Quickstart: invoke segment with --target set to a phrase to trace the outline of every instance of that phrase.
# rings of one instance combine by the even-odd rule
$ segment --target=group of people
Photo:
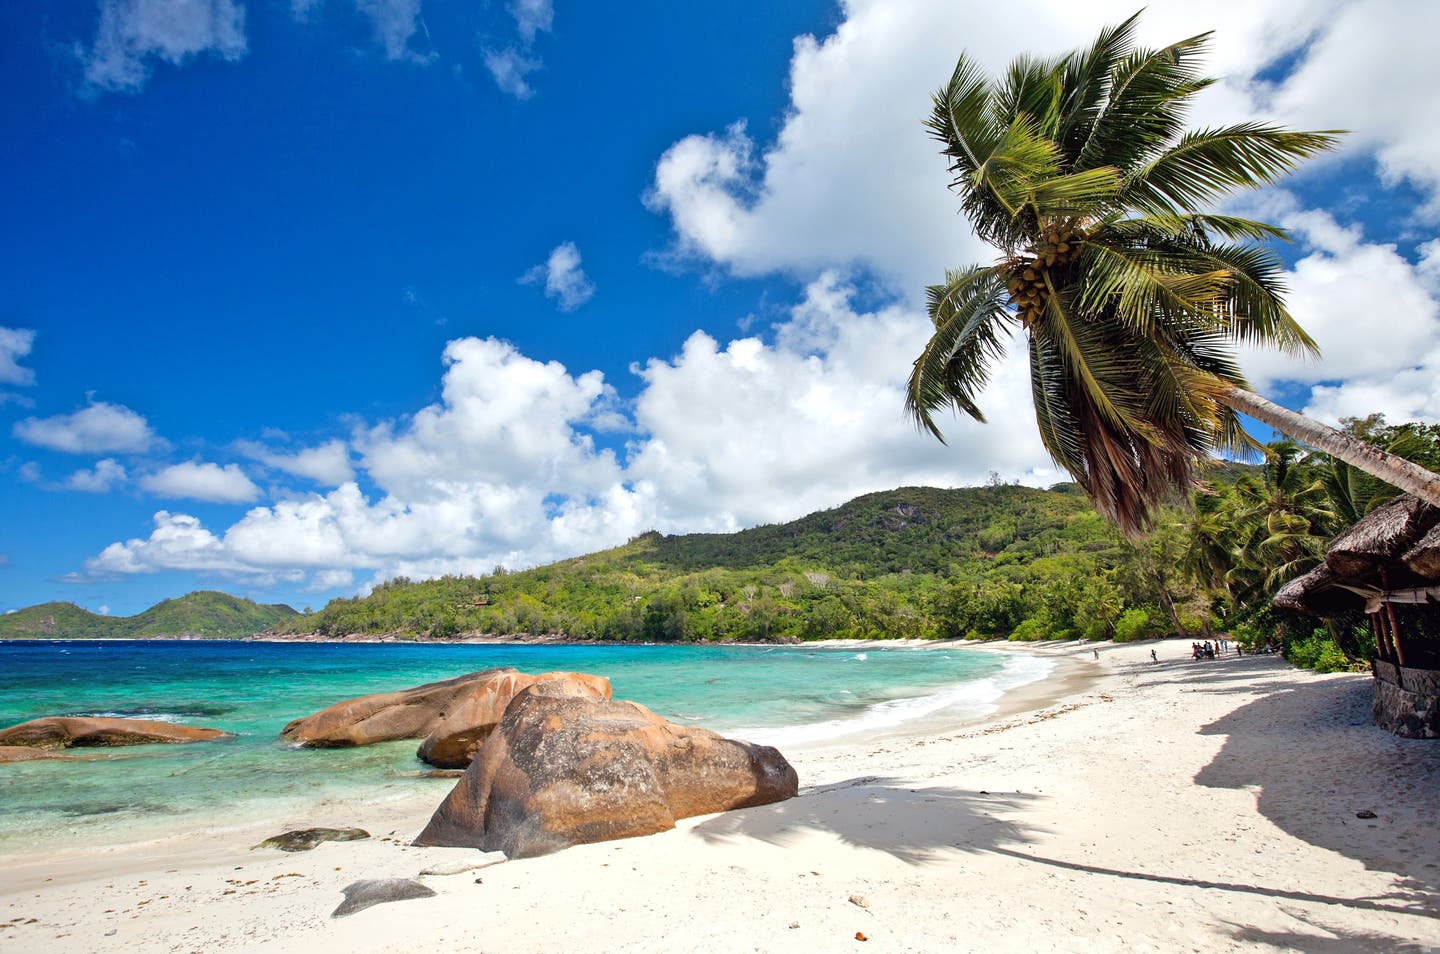
[[[1192,642],[1192,659],[1197,661],[1201,659],[1214,659],[1217,655],[1223,655],[1229,652],[1231,643],[1226,639],[1217,639],[1213,645],[1209,639],[1202,642]],[[1235,650],[1237,655],[1242,654],[1242,650],[1237,643]]]

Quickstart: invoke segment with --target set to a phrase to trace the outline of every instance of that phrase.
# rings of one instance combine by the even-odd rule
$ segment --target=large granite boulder
[[[537,856],[576,844],[643,835],[670,829],[680,818],[769,803],[795,796],[799,785],[796,772],[775,748],[723,738],[712,731],[672,724],[637,703],[589,698],[558,682],[544,682],[519,692],[457,785],[416,840],[417,845],[467,847],[503,852],[511,858]]]
[[[420,759],[439,768],[464,769],[469,765],[478,749],[492,732],[517,692],[543,681],[559,683],[551,690],[556,694],[610,700],[612,692],[609,680],[603,677],[580,673],[551,672],[536,676],[510,671],[480,686],[445,715],[420,745],[417,754]]]
[[[463,727],[458,724],[473,717],[489,727],[479,734],[487,734],[516,691],[541,680],[570,676],[603,683],[608,696],[608,682],[598,677],[556,673],[528,675],[508,667],[476,672],[395,692],[375,694],[344,700],[308,717],[292,721],[281,730],[281,738],[312,748],[342,748],[402,739],[424,739],[444,727],[449,735],[461,734]],[[450,758],[464,743],[437,743],[432,747]],[[495,708],[496,718],[484,721],[489,710]]]
[[[233,738],[233,734],[216,729],[195,727],[148,720],[104,717],[45,717],[16,725],[0,732],[0,746],[24,746],[49,750],[77,747],[121,746],[160,743],[183,743]]]

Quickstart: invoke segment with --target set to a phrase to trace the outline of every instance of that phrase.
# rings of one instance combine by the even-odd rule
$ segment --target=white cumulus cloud
[[[552,250],[545,263],[534,266],[519,279],[522,284],[543,284],[545,295],[555,301],[560,310],[567,312],[573,311],[592,298],[596,289],[581,267],[581,257],[575,243],[566,241]]]
[[[143,88],[149,77],[153,60],[158,60],[177,66],[198,55],[210,52],[228,61],[236,61],[246,55],[245,8],[232,0],[102,0],[96,39],[92,47],[81,51],[85,80],[93,89],[133,92]]]
[[[100,459],[92,468],[77,470],[67,477],[62,485],[67,489],[90,493],[105,493],[127,480],[127,471],[120,463],[111,458]]]
[[[113,544],[92,561],[89,572],[111,574],[177,567],[192,546],[197,570],[289,579],[303,573],[312,588],[364,572],[375,578],[487,572],[499,564],[516,569],[611,546],[652,527],[669,532],[729,529],[796,517],[862,493],[908,484],[978,484],[991,469],[1040,485],[1063,479],[1049,466],[1035,434],[1022,353],[1002,363],[982,405],[998,423],[954,422],[948,448],[920,433],[902,417],[903,386],[910,359],[928,332],[925,316],[903,304],[868,310],[854,307],[855,289],[834,273],[817,278],[771,338],[749,337],[723,343],[697,331],[678,355],[636,369],[643,388],[634,406],[632,437],[623,458],[594,443],[597,422],[613,426],[615,394],[598,371],[573,374],[557,363],[537,361],[496,340],[458,339],[447,345],[441,400],[403,419],[373,424],[352,439],[357,468],[376,489],[367,493],[353,480],[328,491],[253,508],[221,533],[167,516],[148,537]]]
[[[1101,22],[1118,22],[1137,8],[1120,0],[1077,4],[1051,0],[1015,0],[1000,17],[978,0],[852,0],[842,3],[843,22],[828,37],[798,36],[789,75],[790,105],[773,141],[758,142],[741,122],[722,131],[701,129],[675,142],[658,160],[647,202],[671,219],[676,253],[747,275],[786,272],[809,276],[847,262],[874,270],[917,299],[924,285],[941,279],[944,267],[990,258],[958,213],[939,151],[920,126],[930,109],[930,94],[947,79],[961,50],[994,74],[1021,53],[1056,54],[1091,42]],[[1349,155],[1371,155],[1389,175],[1416,183],[1432,202],[1440,177],[1440,99],[1431,94],[1440,72],[1426,45],[1440,24],[1440,7],[1379,0],[1253,3],[1223,0],[1207,5],[1163,1],[1148,5],[1141,19],[1141,42],[1158,45],[1215,28],[1208,71],[1225,79],[1197,101],[1196,123],[1209,124],[1264,118],[1312,128],[1348,127],[1356,131],[1344,142]],[[1278,86],[1254,76],[1285,54],[1298,57],[1297,69]]]
[[[211,462],[192,462],[172,465],[140,478],[138,484],[144,490],[159,497],[192,499],[220,503],[248,503],[260,498],[261,491],[236,464],[219,465]]]
[[[221,541],[202,526],[196,517],[160,510],[153,517],[155,528],[149,536],[112,544],[95,557],[85,562],[85,571],[92,576],[128,575],[159,572],[163,570],[184,570],[208,572],[235,572],[247,569],[226,556]]]
[[[19,361],[31,352],[35,336],[34,330],[0,326],[0,384],[27,386],[35,382],[34,370],[20,366]]]
[[[1433,251],[1412,264],[1392,244],[1366,242],[1359,227],[1342,227],[1329,213],[1298,208],[1291,198],[1281,195],[1271,207],[1277,221],[1288,227],[1307,250],[1285,277],[1291,290],[1287,298],[1291,312],[1321,348],[1321,360],[1291,357],[1273,351],[1245,350],[1240,357],[1250,382],[1262,391],[1286,381],[1311,388],[1305,412],[1326,421],[1380,412],[1392,420],[1440,420],[1440,304],[1430,274]]]
[[[354,475],[346,442],[339,440],[333,440],[315,447],[304,448],[291,452],[278,451],[260,443],[248,441],[238,441],[235,446],[239,452],[252,459],[283,472],[307,478],[322,485],[337,486],[353,479]]]
[[[84,454],[123,453],[144,453],[160,443],[143,416],[124,406],[97,401],[76,412],[44,418],[27,418],[15,424],[12,431],[15,437],[30,444],[68,453]]]

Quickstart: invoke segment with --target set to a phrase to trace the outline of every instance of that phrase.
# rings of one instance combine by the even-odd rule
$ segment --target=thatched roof
[[[1367,597],[1385,598],[1385,594],[1440,583],[1440,510],[1406,493],[1380,506],[1331,542],[1322,565],[1285,585],[1271,600],[1278,607],[1321,615],[1330,615],[1343,610],[1365,607]]]
[[[1433,528],[1411,549],[1403,555],[1402,560],[1411,571],[1424,579],[1433,581],[1440,580],[1440,524]]]
[[[1384,503],[1331,542],[1324,562],[1339,576],[1365,578],[1375,575],[1383,568],[1402,564],[1400,558],[1440,522],[1440,510],[1407,493]]]
[[[1363,608],[1366,601],[1360,594],[1340,586],[1340,579],[1327,565],[1322,564],[1315,569],[1287,583],[1273,596],[1272,603],[1277,607],[1324,616],[1345,610]]]

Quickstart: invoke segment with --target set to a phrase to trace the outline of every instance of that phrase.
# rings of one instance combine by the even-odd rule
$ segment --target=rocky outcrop
[[[332,918],[344,917],[378,904],[432,897],[436,894],[434,890],[414,879],[368,879],[354,882],[342,889],[345,899],[331,914]]]
[[[799,788],[796,772],[775,748],[726,739],[711,731],[672,724],[637,703],[596,699],[567,693],[564,684],[545,681],[519,693],[466,772],[416,841],[417,845],[467,847],[503,852],[513,858],[540,855],[576,844],[649,834],[673,828],[676,819],[778,801],[794,796]]]
[[[159,743],[173,744],[234,738],[232,734],[221,730],[180,725],[156,721],[121,718],[93,717],[47,717],[19,724],[0,732],[0,746],[24,746],[48,750],[82,747],[122,746]]]
[[[611,699],[611,687],[608,679],[587,674],[552,672],[534,676],[512,671],[485,683],[445,715],[420,745],[417,754],[420,759],[439,768],[464,769],[470,764],[476,752],[497,725],[512,700],[519,691],[543,681],[558,683],[552,690],[555,694],[600,699]]]
[[[372,837],[366,830],[358,828],[339,829],[327,828],[312,828],[290,831],[267,839],[254,846],[254,848],[277,848],[282,851],[291,852],[309,851],[326,841],[349,841],[364,840]]]
[[[69,760],[73,757],[55,752],[27,746],[11,745],[2,745],[0,749],[0,764],[41,760]]]
[[[351,747],[401,739],[425,739],[421,757],[440,767],[464,768],[475,748],[492,729],[516,692],[539,681],[565,678],[578,680],[609,697],[609,680],[577,673],[547,673],[530,676],[508,667],[480,671],[400,691],[370,695],[345,700],[305,718],[294,720],[285,726],[280,737],[308,748]]]

